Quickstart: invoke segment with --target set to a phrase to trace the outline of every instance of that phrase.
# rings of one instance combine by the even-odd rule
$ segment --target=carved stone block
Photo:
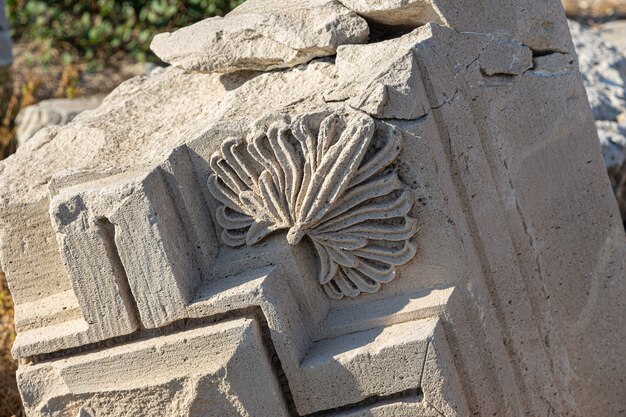
[[[619,346],[626,336],[623,311],[626,305],[626,240],[608,181],[564,17],[558,1],[304,1],[250,0],[228,18],[160,38],[183,51],[192,46],[197,58],[263,72],[195,72],[184,62],[172,57],[173,66],[124,83],[96,110],[84,113],[65,127],[45,128],[0,167],[0,250],[3,268],[16,301],[17,338],[13,353],[22,359],[19,382],[28,415],[127,415],[132,409],[143,415],[296,416],[562,416],[614,415],[625,406],[620,380],[626,369]],[[289,40],[332,38],[332,48],[312,49],[296,42],[307,54],[259,68],[275,52],[266,24],[274,18],[297,35]],[[338,26],[349,31],[366,25],[370,40],[346,38],[332,25],[316,26],[319,8],[331,7],[357,26]],[[218,40],[221,24],[233,33],[255,33],[238,44],[224,34],[225,52],[198,46]]]

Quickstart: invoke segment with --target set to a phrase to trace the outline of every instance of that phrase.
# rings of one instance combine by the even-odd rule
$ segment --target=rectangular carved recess
[[[124,266],[120,257],[115,238],[115,225],[110,222],[107,218],[101,218],[97,220],[97,231],[103,241],[107,257],[113,270],[113,274],[118,290],[128,314],[134,321],[140,324],[140,317],[136,301],[133,296],[132,292]]]

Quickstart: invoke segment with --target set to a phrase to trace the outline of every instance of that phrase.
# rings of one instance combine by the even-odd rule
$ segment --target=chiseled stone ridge
[[[0,260],[15,300],[18,335],[12,352],[21,359],[19,384],[28,416],[166,416],[265,417],[565,416],[618,415],[626,406],[621,381],[626,372],[621,346],[626,336],[626,240],[604,168],[591,115],[559,0],[340,1],[249,0],[230,14],[155,40],[167,53],[189,52],[171,60],[175,65],[123,83],[96,109],[79,114],[68,126],[44,128],[0,166]]]

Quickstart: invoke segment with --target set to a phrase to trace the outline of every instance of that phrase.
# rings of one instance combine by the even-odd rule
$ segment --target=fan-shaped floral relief
[[[217,210],[216,219],[223,228],[222,239],[228,246],[254,245],[276,230],[288,230],[286,238],[289,244],[296,245],[306,236],[312,241],[319,259],[319,282],[332,298],[355,297],[361,293],[372,293],[396,277],[396,267],[409,261],[416,254],[416,246],[411,239],[416,232],[416,221],[408,216],[413,204],[412,196],[399,179],[394,164],[400,152],[402,135],[396,127],[386,126],[377,130],[373,118],[363,114],[345,116],[334,114],[327,117],[299,116],[290,121],[286,117],[252,133],[248,138],[232,137],[223,142],[220,149],[210,158],[212,172],[207,183],[212,194],[222,205]]]

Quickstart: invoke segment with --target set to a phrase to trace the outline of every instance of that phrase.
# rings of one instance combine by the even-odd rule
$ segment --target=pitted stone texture
[[[46,100],[25,108],[21,110],[17,118],[17,134],[18,146],[22,146],[40,130],[45,127],[56,125],[64,125],[68,123],[83,111],[95,109],[101,104],[103,97],[91,97],[89,98],[67,99],[56,99]]]
[[[207,72],[229,72],[241,70],[262,71],[295,66],[309,61],[314,58],[333,55],[339,45],[367,42],[369,34],[369,28],[363,19],[333,0],[321,0],[310,4],[306,3],[300,7],[282,8],[272,13],[240,13],[223,17],[210,18],[172,33],[156,35],[150,47],[163,61],[188,70],[195,70]]]
[[[369,20],[383,25],[416,27],[430,22],[444,24],[446,23],[439,14],[432,0],[338,0],[343,4]]]
[[[136,341],[101,352],[95,352],[34,365],[23,365],[17,374],[22,388],[25,409],[29,416],[49,416],[74,417],[78,415],[105,416],[139,415],[144,416],[184,416],[237,417],[244,415],[264,417],[289,417],[268,353],[264,349],[260,328],[254,320],[244,318],[162,336],[156,339]]]
[[[595,130],[573,55],[568,48],[567,27],[558,1],[440,1],[453,28],[429,23],[411,33],[395,28],[370,45],[343,45],[336,59],[318,59],[292,69],[259,73],[207,74],[168,68],[121,85],[98,109],[83,114],[66,126],[44,129],[10,159],[0,163],[0,246],[2,265],[16,300],[20,330],[13,352],[25,360],[20,386],[31,407],[49,415],[46,399],[71,406],[73,413],[91,414],[101,397],[109,406],[128,403],[131,394],[150,411],[188,403],[174,395],[201,395],[184,387],[185,375],[208,372],[223,360],[266,376],[257,349],[238,349],[213,331],[216,322],[251,316],[261,329],[256,341],[271,358],[281,393],[257,390],[268,384],[237,373],[208,381],[202,389],[216,404],[234,404],[225,384],[250,389],[243,394],[265,396],[271,404],[289,403],[289,415],[408,416],[440,414],[452,417],[478,416],[615,415],[625,407],[620,379],[626,372],[619,347],[626,336],[622,312],[626,298],[626,239],[603,167]],[[396,172],[413,205],[409,215],[418,221],[416,257],[397,268],[400,275],[374,293],[340,300],[329,299],[317,281],[320,262],[310,239],[288,245],[287,232],[278,230],[253,246],[229,247],[217,238],[224,229],[216,218],[220,204],[205,184],[221,168],[237,189],[237,178],[261,193],[242,190],[240,202],[261,215],[260,206],[279,208],[295,183],[289,154],[298,140],[313,144],[305,130],[295,135],[284,129],[272,155],[265,145],[256,150],[267,174],[243,176],[249,161],[228,148],[238,139],[255,141],[256,125],[274,116],[307,117],[322,113],[358,118],[399,130],[401,151],[388,169]],[[337,263],[354,264],[341,253],[352,242],[339,235]],[[375,135],[375,146],[366,158],[376,159],[385,135]],[[257,416],[255,407],[244,404],[234,415]],[[94,390],[96,403],[75,404]],[[230,165],[211,159],[218,149]],[[380,232],[389,236],[389,224],[383,223]],[[528,68],[529,50],[534,55],[533,68]],[[167,401],[154,406],[157,394]],[[130,370],[110,375],[108,369]],[[273,188],[267,176],[276,174]]]

